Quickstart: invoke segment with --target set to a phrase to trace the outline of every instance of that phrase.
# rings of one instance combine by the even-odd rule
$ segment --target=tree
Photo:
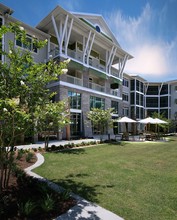
[[[6,62],[0,61],[0,172],[0,192],[3,188],[8,186],[8,177],[10,174],[12,167],[12,150],[18,139],[21,135],[33,130],[36,123],[35,113],[37,108],[43,109],[46,104],[48,104],[52,95],[46,85],[48,82],[57,80],[59,75],[66,71],[68,61],[60,63],[55,62],[51,59],[46,63],[35,63],[30,51],[27,49],[32,44],[35,48],[40,49],[47,44],[47,40],[43,41],[40,41],[35,38],[30,42],[28,42],[25,29],[17,24],[11,23],[7,26],[1,26],[0,31],[0,43],[2,41],[2,37],[10,33],[15,37],[8,42],[8,51],[5,51],[1,43],[0,48],[0,55],[5,57]],[[15,46],[16,39],[17,40],[27,46],[25,51]]]
[[[36,109],[35,113],[35,117],[37,121],[37,130],[42,132],[44,134],[45,140],[45,150],[49,149],[48,148],[48,146],[50,134],[51,131],[57,131],[55,132],[62,131],[60,130],[70,122],[69,115],[69,110],[65,101],[59,101],[61,102],[56,102],[54,103],[50,102],[47,104],[42,108],[39,105]]]
[[[158,134],[159,133],[159,129],[161,129],[165,132],[170,129],[169,128],[171,125],[171,120],[167,120],[167,119],[162,112],[162,114],[160,114],[156,112],[155,111],[152,115],[152,118],[158,118],[164,121],[169,122],[167,123],[158,124],[158,126],[157,128],[157,124],[155,125],[152,124],[151,126],[154,127],[154,130],[156,133],[158,128]]]
[[[107,129],[113,125],[113,120],[111,114],[113,113],[113,109],[111,108],[109,108],[106,110],[96,108],[92,108],[90,112],[88,112],[87,117],[92,123],[92,127],[95,127],[100,134],[100,141],[102,141],[102,135],[104,134],[105,130],[106,129]]]

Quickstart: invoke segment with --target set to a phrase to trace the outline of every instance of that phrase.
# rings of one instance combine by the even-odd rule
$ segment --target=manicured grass
[[[171,141],[162,143],[145,142],[141,143],[132,142],[114,145],[109,144],[99,145],[93,147],[60,152],[58,153],[48,153],[44,154],[45,158],[45,163],[40,167],[34,170],[38,174],[53,181],[90,201],[95,202],[105,208],[128,220],[177,220],[177,138],[172,138]]]

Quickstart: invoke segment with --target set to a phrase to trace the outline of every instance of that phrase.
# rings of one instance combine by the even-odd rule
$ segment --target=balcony
[[[111,89],[110,92],[111,95],[118,96],[120,95],[120,92],[116,89]]]
[[[95,83],[89,82],[89,88],[100,92],[105,92],[105,90],[104,86],[100,85]]]
[[[73,84],[80,86],[83,86],[83,82],[82,79],[68,75],[67,76],[67,82]]]
[[[99,71],[99,70],[104,73],[105,73],[105,76],[107,72],[106,71],[106,66],[102,64],[100,64],[100,60],[98,59],[99,58],[89,57],[89,66],[94,68],[95,69]],[[83,63],[83,52],[81,51],[77,51],[77,52],[74,50],[69,49],[67,50],[67,54],[70,58],[74,58],[72,59],[79,61],[81,63]],[[120,78],[119,70],[113,67],[111,67],[111,71],[110,75],[111,75],[116,78]],[[54,48],[50,51],[49,55],[53,55],[51,56],[53,57],[59,56],[59,49],[60,48],[56,47]]]

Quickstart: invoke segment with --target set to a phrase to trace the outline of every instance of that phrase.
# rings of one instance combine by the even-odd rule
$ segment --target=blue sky
[[[121,47],[134,56],[132,60],[128,61],[125,68],[125,72],[139,75],[150,81],[164,81],[177,79],[177,4],[177,0],[32,0],[28,1],[20,0],[1,0],[2,3],[10,7],[14,10],[13,16],[22,21],[30,25],[34,26],[53,9],[58,5],[69,11],[101,14],[114,34],[121,46]]]

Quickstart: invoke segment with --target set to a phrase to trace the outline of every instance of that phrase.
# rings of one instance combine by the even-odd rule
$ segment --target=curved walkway
[[[79,196],[72,193],[71,196],[75,199],[77,200],[77,205],[76,205],[73,207],[66,213],[56,218],[56,220],[122,220],[124,219],[111,212],[101,207],[96,204],[90,202],[86,200]],[[64,189],[56,184],[47,180],[33,172],[31,170],[39,166],[44,163],[44,157],[39,153],[36,154],[37,158],[37,162],[33,165],[25,169],[25,172],[30,175],[37,178],[41,179],[41,181],[46,181],[49,186],[58,191],[62,192]]]

